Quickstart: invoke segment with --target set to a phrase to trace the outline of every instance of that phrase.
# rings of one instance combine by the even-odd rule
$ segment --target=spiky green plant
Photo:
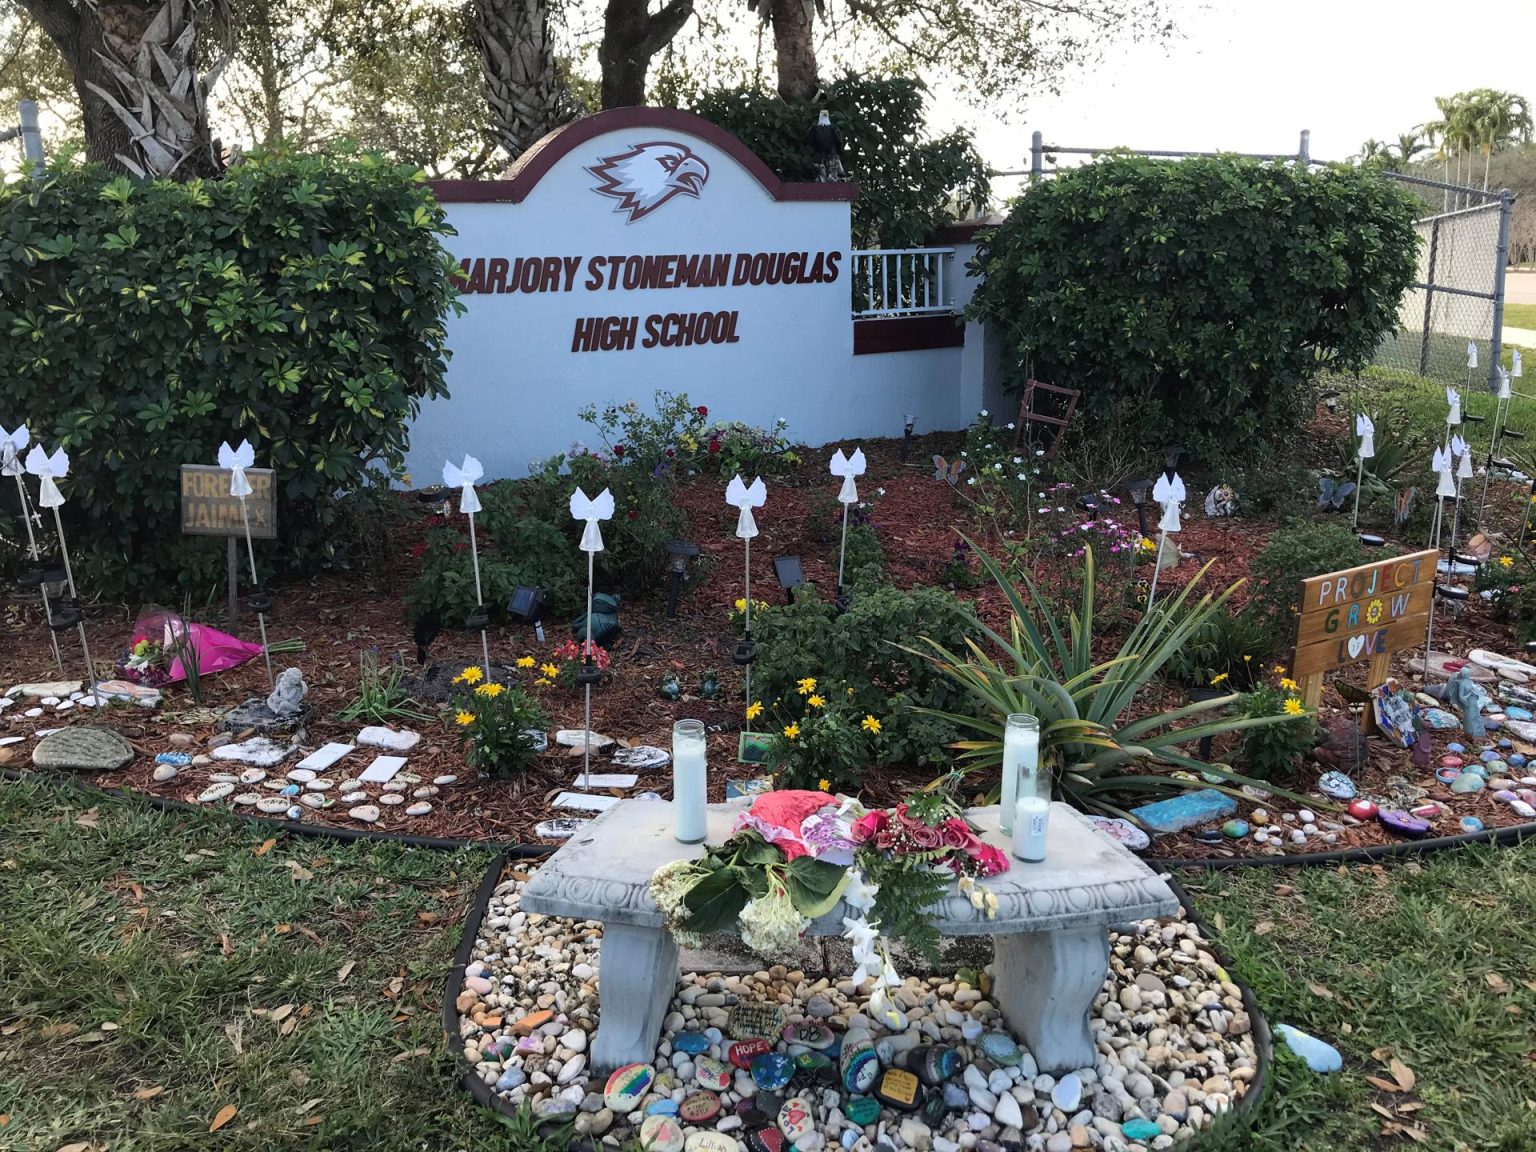
[[[1027,574],[1020,577],[1025,595],[1009,580],[995,560],[972,543],[977,556],[1004,594],[1011,609],[1007,636],[982,623],[981,630],[1000,654],[995,657],[969,638],[963,655],[921,636],[928,651],[919,653],[963,687],[980,706],[980,716],[933,712],[977,737],[956,743],[965,771],[1000,765],[1003,728],[1010,713],[1032,713],[1040,720],[1041,762],[1053,772],[1055,796],[1081,809],[1128,817],[1126,801],[1152,802],[1207,783],[1155,770],[1161,768],[1219,776],[1217,787],[1235,794],[1244,783],[1277,791],[1271,784],[1241,775],[1224,763],[1206,763],[1180,750],[1200,738],[1297,719],[1289,715],[1239,718],[1226,713],[1239,696],[1232,694],[1131,720],[1131,705],[1169,659],[1218,613],[1240,584],[1191,600],[1210,565],[1138,622],[1112,659],[1094,663],[1094,557],[1085,551],[1079,606],[1068,613],[1066,632],[1051,614],[1031,612],[1031,603],[1046,604]]]

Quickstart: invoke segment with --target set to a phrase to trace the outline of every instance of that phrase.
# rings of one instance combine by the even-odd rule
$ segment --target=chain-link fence
[[[1492,191],[1384,171],[1382,175],[1416,194],[1424,206],[1416,227],[1422,239],[1415,279],[1400,303],[1399,328],[1378,347],[1375,363],[1454,384],[1485,386],[1496,392],[1502,349],[1503,306],[1512,198],[1508,191]],[[1095,157],[1113,150],[1166,159],[1220,155],[1208,152],[1083,148],[1046,145],[1041,132],[1033,133],[1030,168],[992,173],[996,177],[1026,177],[1030,183],[1055,176],[1060,155]],[[1301,131],[1297,152],[1285,154],[1237,154],[1256,159],[1316,165],[1310,154],[1310,132]],[[1476,344],[1478,368],[1469,370],[1468,343]]]
[[[1375,359],[1379,365],[1447,382],[1498,387],[1495,371],[1502,348],[1502,308],[1510,206],[1509,194],[1447,184],[1396,173],[1383,173],[1420,198],[1425,212],[1414,224],[1421,239],[1415,280],[1401,299],[1398,330],[1379,347]],[[1469,368],[1468,344],[1476,346],[1477,368]]]

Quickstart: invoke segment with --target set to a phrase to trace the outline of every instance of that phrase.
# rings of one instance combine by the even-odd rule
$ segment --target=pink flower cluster
[[[853,824],[852,837],[857,844],[872,842],[881,850],[897,854],[920,853],[945,853],[940,861],[957,874],[993,876],[1008,869],[1007,856],[998,849],[981,841],[960,817],[951,817],[938,825],[930,825],[910,814],[906,803],[901,803],[891,812],[880,810],[867,813]]]

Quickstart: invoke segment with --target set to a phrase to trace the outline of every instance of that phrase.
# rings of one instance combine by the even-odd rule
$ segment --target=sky
[[[996,169],[1028,168],[1030,132],[1041,130],[1048,145],[1293,153],[1302,128],[1311,129],[1311,153],[1318,160],[1344,160],[1371,136],[1387,141],[1436,115],[1433,97],[1478,87],[1511,90],[1536,99],[1536,72],[1529,60],[1536,39],[1536,1],[1520,0],[1481,10],[1436,0],[1169,0],[1181,37],[1163,45],[1109,45],[1102,64],[1063,78],[1061,95],[1034,97],[1009,125],[983,118],[940,92],[934,122],[972,127],[983,156]],[[1491,28],[1472,14],[1480,11],[1497,19]],[[1448,18],[1460,11],[1467,19],[1453,25]]]

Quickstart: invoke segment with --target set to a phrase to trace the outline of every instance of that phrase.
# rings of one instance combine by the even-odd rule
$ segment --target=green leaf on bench
[[[699,933],[711,933],[733,930],[737,918],[749,896],[732,869],[720,869],[703,878],[685,895],[684,902],[690,913],[687,929]]]
[[[791,861],[786,870],[787,885],[793,903],[801,914],[813,919],[830,911],[837,903],[850,880],[849,872],[844,868],[803,856]]]

